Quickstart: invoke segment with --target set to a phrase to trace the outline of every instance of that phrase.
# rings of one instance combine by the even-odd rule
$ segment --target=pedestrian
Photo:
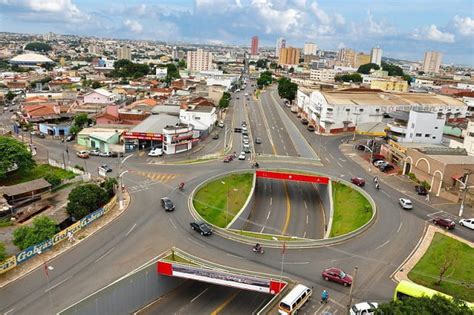
[[[430,200],[429,192],[426,196],[425,201],[429,202]]]

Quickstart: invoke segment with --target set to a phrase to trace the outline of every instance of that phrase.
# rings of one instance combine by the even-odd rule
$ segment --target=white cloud
[[[71,0],[30,0],[26,2],[27,7],[28,7],[34,11],[40,12],[55,13],[60,13],[65,14],[68,16],[79,16],[81,13],[77,6],[73,4]]]
[[[265,32],[268,33],[286,33],[295,31],[299,26],[299,21],[301,21],[302,16],[301,12],[295,9],[275,9],[272,1],[268,0],[253,0],[251,5],[256,11],[264,23]]]
[[[345,25],[345,19],[341,14],[337,13],[335,13],[334,16],[334,20],[337,25]]]
[[[414,33],[412,35],[413,38],[419,40],[428,40],[438,42],[450,43],[454,43],[455,41],[455,36],[452,34],[448,32],[444,32],[438,29],[436,25],[432,24],[431,26],[419,29],[415,29]]]
[[[469,17],[461,17],[457,15],[453,18],[454,22],[454,25],[457,31],[461,34],[465,36],[470,36],[474,35],[474,20]]]
[[[375,21],[375,20],[372,13],[371,14],[370,9],[367,13],[368,17],[368,29],[369,33],[374,34],[383,34],[385,31],[384,23]]]
[[[330,23],[330,19],[327,13],[320,8],[319,7],[317,3],[318,2],[314,2],[310,5],[311,11],[316,17],[319,21],[321,23],[325,25],[329,24]]]
[[[128,19],[124,21],[124,25],[132,32],[136,33],[140,33],[143,31],[143,27],[139,22],[132,20]]]

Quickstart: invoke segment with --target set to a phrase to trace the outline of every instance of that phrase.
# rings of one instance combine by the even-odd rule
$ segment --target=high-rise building
[[[211,70],[212,68],[212,63],[213,57],[212,53],[208,52],[205,51],[201,49],[197,49],[196,51],[188,51],[187,54],[187,69],[190,71],[195,72]]]
[[[423,66],[422,70],[426,73],[438,73],[440,68],[442,56],[442,52],[430,51],[426,51],[424,57]]]
[[[91,54],[95,55],[99,55],[100,53],[99,47],[98,46],[94,44],[90,44],[88,47],[88,52]]]
[[[300,49],[292,47],[288,47],[286,48],[281,48],[280,52],[279,61],[278,63],[281,65],[295,65],[299,64],[300,54]]]
[[[304,44],[303,54],[306,56],[307,55],[316,55],[317,50],[317,46],[316,44],[311,42],[308,42]]]
[[[356,58],[357,52],[349,48],[341,48],[339,52],[338,57],[338,61],[342,66],[349,67],[355,67],[356,63]]]
[[[372,48],[371,53],[370,62],[378,65],[381,66],[382,54],[382,49],[378,47],[374,48]]]
[[[171,53],[171,58],[174,59],[172,60],[179,59],[178,51],[176,46],[173,46]]]
[[[131,50],[130,48],[126,46],[121,46],[123,47],[118,48],[117,53],[117,59],[119,60],[124,59],[131,60]]]
[[[254,56],[258,55],[258,36],[253,36],[251,40],[251,48],[250,52],[252,56]]]
[[[275,53],[276,57],[278,57],[280,56],[280,52],[281,48],[285,48],[286,46],[286,40],[283,38],[278,38],[277,42],[276,43],[276,48]]]
[[[365,54],[361,52],[356,55],[356,60],[355,67],[357,68],[361,66],[362,65],[367,64],[371,62],[371,55]]]

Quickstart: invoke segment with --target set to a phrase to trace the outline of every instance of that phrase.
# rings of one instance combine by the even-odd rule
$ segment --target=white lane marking
[[[309,215],[307,215],[306,218],[306,224],[310,223],[309,222]]]
[[[136,222],[126,234],[126,237],[131,233],[136,226],[137,225]]]
[[[306,230],[303,235],[303,238],[306,238]]]
[[[271,211],[269,211],[267,216],[267,220],[268,220],[271,213]]]
[[[309,262],[284,262],[284,264],[291,265],[305,265],[311,263]]]
[[[270,200],[270,205],[272,205],[272,196]]]
[[[307,209],[307,205],[306,201],[304,201],[304,205],[305,209]]]
[[[177,229],[177,227],[174,222],[170,217],[169,220],[175,229]]]
[[[387,240],[387,241],[377,247],[376,247],[375,251],[376,250],[383,247],[389,243],[390,241],[391,240]]]
[[[341,167],[342,169],[343,167],[343,165],[338,161],[336,161],[337,165]]]
[[[50,291],[59,286],[68,280],[72,278],[72,275],[54,285],[50,287],[43,292],[47,293],[49,291]]]
[[[203,294],[211,287],[208,287],[191,300],[191,304],[192,303]]]
[[[97,259],[94,261],[97,262],[101,260],[111,252],[115,247],[115,246],[113,247]]]
[[[387,192],[383,191],[381,192],[383,193],[388,197],[390,198],[391,197]]]
[[[332,158],[330,159],[334,160],[334,158],[332,154],[330,153],[327,154]]]
[[[241,257],[236,255],[230,254],[225,254],[228,256],[235,258],[243,258]]]
[[[13,308],[4,313],[4,315],[7,315],[15,310],[15,308]]]
[[[402,227],[403,223],[401,221],[397,230],[397,233],[399,233]]]
[[[189,240],[194,243],[201,247],[205,248],[207,246],[205,246],[198,242],[188,237],[188,241]]]

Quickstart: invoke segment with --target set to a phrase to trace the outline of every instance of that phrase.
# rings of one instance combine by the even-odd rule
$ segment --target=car
[[[242,133],[245,137],[246,134],[248,137],[248,133],[249,134],[247,130],[243,130],[245,131],[242,131]]]
[[[255,142],[257,144],[261,144],[262,143],[262,139],[260,137],[256,137]]]
[[[40,132],[37,134],[38,137],[43,139],[47,137],[46,136],[44,133]]]
[[[247,126],[247,125],[246,121],[241,121],[241,126]]]
[[[244,145],[243,147],[243,151],[246,153],[251,153],[251,149],[249,145]]]
[[[71,135],[73,134],[69,135],[68,135],[65,140],[68,142],[70,142],[74,140],[75,140],[75,135]]]
[[[245,160],[246,159],[246,155],[245,152],[242,151],[238,157],[239,160]]]
[[[240,99],[239,95],[238,97],[237,95],[236,99]]]
[[[352,177],[351,179],[351,183],[352,183],[360,187],[366,186],[365,185],[365,179],[360,177]]]
[[[106,164],[104,164],[100,166],[99,169],[101,169],[105,171],[106,171],[106,173],[112,172],[112,168]]]
[[[221,129],[222,128],[224,127],[224,122],[222,121],[220,121],[218,125]]]
[[[472,230],[474,230],[474,218],[469,218],[471,219],[461,219],[459,222],[460,226],[463,226],[468,228]]]
[[[383,164],[379,167],[380,171],[385,172],[386,172],[390,171],[394,169],[394,166],[390,164]]]
[[[249,136],[245,134],[241,137],[244,139],[248,140],[249,138]]]
[[[308,125],[307,128],[308,131],[313,132],[316,130],[315,126],[313,125]]]
[[[208,236],[212,235],[212,231],[206,223],[200,222],[191,222],[190,225],[192,229],[204,236]]]
[[[242,126],[242,131],[244,132],[248,131],[247,127],[246,126]]]
[[[373,165],[377,167],[378,167],[383,164],[387,162],[383,160],[377,160],[373,162]]]
[[[301,121],[302,124],[304,125],[308,125],[309,123],[309,122],[306,118],[302,118]]]
[[[438,217],[437,217],[432,220],[432,221],[434,224],[447,229],[454,229],[455,227],[455,222],[449,219]]]
[[[413,206],[412,201],[406,198],[399,198],[399,203],[402,208],[406,210],[414,209],[413,208]]]
[[[162,156],[163,155],[163,151],[162,148],[152,148],[148,154],[148,156],[154,157],[158,156]]]
[[[89,158],[89,152],[84,150],[76,152],[76,155],[80,158],[85,159]]]
[[[234,127],[234,132],[237,133],[242,133],[242,128],[240,128],[236,127],[235,129]]]
[[[331,268],[326,268],[322,273],[323,280],[336,282],[345,285],[343,286],[348,286],[352,285],[352,281],[353,281],[352,277],[346,273],[341,269],[334,267],[329,267]]]
[[[242,142],[244,145],[249,145],[249,140],[247,139],[243,139]]]
[[[365,145],[359,144],[357,146],[356,144],[356,149],[362,151],[366,150],[365,149]]]
[[[89,154],[92,156],[98,156],[100,155],[100,151],[95,149],[90,151],[89,150]]]
[[[5,111],[6,111],[10,108],[7,106],[6,106],[2,109]]]
[[[168,212],[169,211],[174,211],[175,209],[174,203],[168,197],[165,197],[161,198],[161,205],[164,210]]]
[[[350,310],[350,315],[371,315],[375,314],[375,311],[378,307],[378,303],[374,302],[362,302],[352,306]]]
[[[219,134],[215,133],[217,134],[213,134],[215,135],[211,138],[215,140],[219,139]]]
[[[234,158],[234,156],[232,155],[228,155],[226,156],[225,156],[223,161],[224,163],[228,163],[232,161]]]
[[[428,194],[428,190],[423,186],[419,185],[416,185],[415,188],[416,193],[419,195],[426,195]]]
[[[109,151],[104,151],[106,152],[101,152],[100,151],[99,156],[104,157],[112,157],[113,155],[113,153]]]

